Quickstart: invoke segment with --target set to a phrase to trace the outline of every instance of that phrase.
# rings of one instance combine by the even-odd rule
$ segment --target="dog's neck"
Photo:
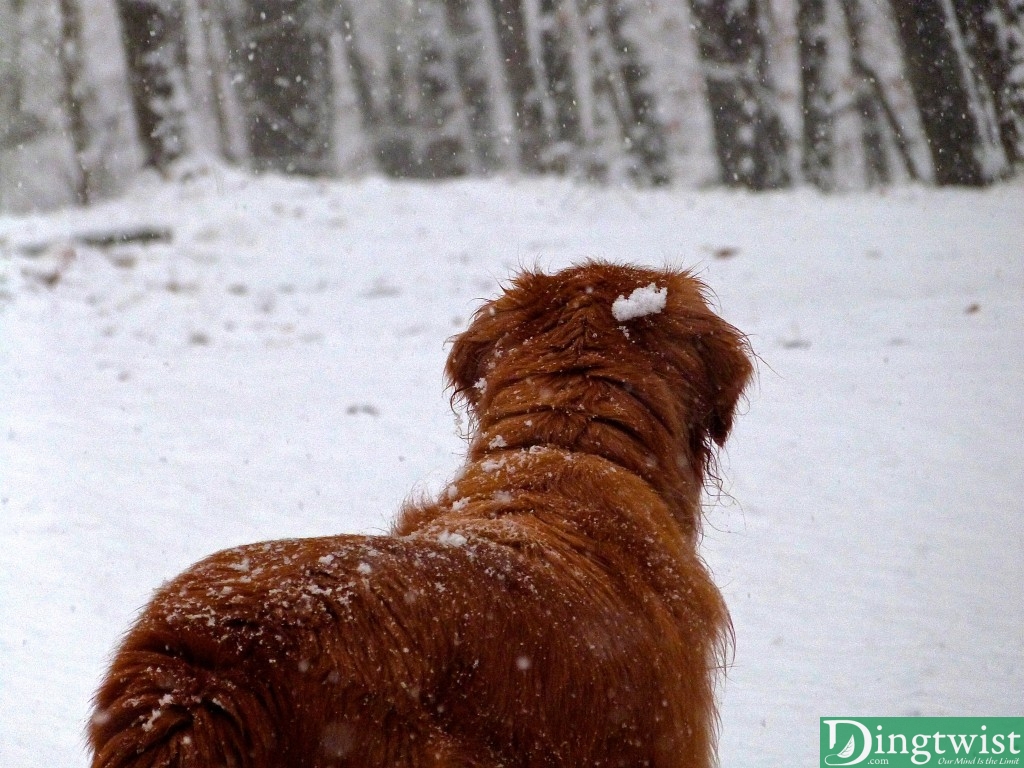
[[[468,462],[488,461],[507,451],[542,446],[599,456],[637,475],[653,488],[666,503],[688,537],[695,538],[699,535],[701,519],[700,499],[703,482],[700,460],[688,452],[686,438],[678,434],[678,419],[661,417],[623,386],[605,381],[572,381],[583,376],[559,380],[557,389],[522,380],[495,392],[485,392],[480,404],[478,429],[468,452]]]

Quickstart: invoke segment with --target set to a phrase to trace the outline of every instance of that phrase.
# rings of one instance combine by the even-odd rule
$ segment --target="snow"
[[[664,309],[667,299],[667,287],[660,289],[653,283],[648,286],[640,287],[631,292],[630,297],[620,296],[612,303],[612,313],[615,319],[622,323],[637,318],[659,313]]]
[[[214,168],[177,184],[139,183],[123,201],[40,216],[0,219],[0,633],[0,766],[87,765],[82,736],[93,692],[122,632],[158,585],[213,550],[247,542],[348,532],[382,533],[405,498],[444,490],[466,450],[441,380],[447,339],[520,267],[556,268],[587,257],[697,268],[726,318],[751,336],[759,371],[721,462],[722,487],[710,493],[703,551],[732,611],[737,642],[722,699],[721,757],[724,768],[763,768],[814,764],[820,715],[1020,715],[1024,677],[1024,476],[1020,448],[1024,431],[1024,329],[1023,188],[1018,184],[977,191],[907,189],[827,198],[804,190],[768,195],[716,192],[602,190],[556,181],[465,181],[441,185],[261,179]],[[101,248],[82,244],[80,234],[167,227],[172,241]]]
[[[437,539],[439,543],[445,546],[456,547],[460,547],[465,546],[468,542],[468,538],[460,533],[445,531],[438,535]]]

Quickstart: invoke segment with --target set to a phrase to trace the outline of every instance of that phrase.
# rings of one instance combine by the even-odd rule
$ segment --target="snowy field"
[[[92,693],[120,635],[160,582],[217,548],[269,538],[382,531],[404,497],[436,488],[455,470],[464,447],[441,380],[446,338],[462,329],[475,306],[520,265],[554,269],[586,256],[657,265],[695,266],[714,289],[722,315],[748,333],[760,359],[757,378],[723,459],[724,493],[709,497],[704,551],[733,613],[737,638],[734,663],[721,689],[723,768],[785,768],[818,764],[818,717],[866,715],[1023,715],[1024,697],[1024,188],[1019,184],[981,192],[910,189],[829,199],[806,191],[768,195],[600,190],[560,182],[482,181],[438,185],[256,180],[218,169],[175,184],[140,183],[126,200],[88,209],[0,222],[0,767],[86,766],[82,734]],[[105,245],[99,234],[150,229],[155,242]]]

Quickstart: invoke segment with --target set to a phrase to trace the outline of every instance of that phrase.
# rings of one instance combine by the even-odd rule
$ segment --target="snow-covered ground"
[[[463,328],[473,308],[519,265],[555,268],[585,256],[696,267],[714,289],[723,315],[749,334],[760,359],[758,377],[722,462],[725,492],[709,499],[705,553],[734,613],[736,657],[722,690],[722,763],[725,768],[775,768],[817,764],[819,715],[1024,715],[1024,188],[1016,184],[983,192],[910,190],[827,198],[808,192],[765,195],[601,190],[559,182],[479,181],[438,185],[257,180],[219,169],[176,184],[140,184],[125,201],[0,223],[0,767],[85,766],[82,734],[90,698],[114,645],[152,589],[196,559],[221,547],[268,538],[382,531],[404,497],[436,488],[459,464],[463,444],[441,380],[446,338]],[[171,241],[108,247],[83,245],[90,234],[165,227]]]

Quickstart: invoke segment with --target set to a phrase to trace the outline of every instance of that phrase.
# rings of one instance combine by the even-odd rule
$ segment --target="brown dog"
[[[724,442],[751,367],[744,338],[707,308],[701,283],[688,274],[590,263],[550,276],[524,272],[501,297],[479,309],[469,330],[456,339],[446,367],[456,393],[467,401],[477,426],[463,471],[438,500],[405,508],[389,536],[274,541],[224,551],[197,564],[160,590],[126,638],[98,694],[90,731],[95,768],[234,768],[625,766],[703,768],[712,764],[715,738],[714,681],[730,631],[726,607],[696,551],[701,525],[700,494],[714,444]]]

